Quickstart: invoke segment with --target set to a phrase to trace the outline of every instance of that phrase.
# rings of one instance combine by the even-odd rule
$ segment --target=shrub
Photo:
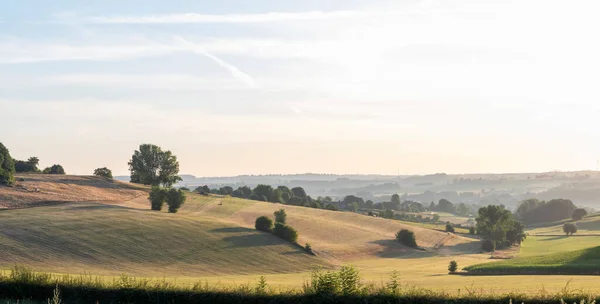
[[[101,168],[99,168],[95,169],[93,174],[96,176],[99,176],[108,178],[112,179],[113,178],[112,171],[109,169],[105,167]]]
[[[458,269],[458,265],[456,261],[454,260],[452,260],[449,264],[448,269],[450,273],[454,273]]]
[[[289,226],[276,222],[273,230],[273,234],[287,241],[294,243],[296,243],[298,236],[298,234],[296,230]]]
[[[269,217],[265,216],[260,216],[262,217],[258,217],[255,222],[255,228],[260,231],[269,232],[271,232],[273,228],[273,222]]]
[[[447,223],[446,226],[445,231],[448,232],[454,233],[455,232],[455,228],[451,225],[453,224]]]
[[[9,150],[0,142],[0,185],[10,185],[14,184],[15,180],[14,173],[15,175],[15,166],[14,161],[10,155]]]
[[[470,227],[469,230],[469,234],[474,235],[476,234],[476,230],[475,227]]]
[[[274,213],[275,218],[275,222],[278,223],[286,224],[287,215],[284,209],[281,209],[275,212]]]
[[[176,213],[180,207],[184,204],[186,200],[186,196],[185,192],[182,191],[174,188],[172,188],[167,192],[166,197],[166,202],[169,207],[168,210],[169,213]]]
[[[585,216],[587,215],[587,211],[586,210],[582,208],[577,208],[579,209],[574,210],[572,215],[572,219],[576,221],[580,220]]]
[[[158,211],[162,210],[162,208],[166,199],[166,190],[157,186],[153,186],[150,192],[148,199],[150,201],[152,210]]]
[[[578,229],[576,225],[572,223],[565,223],[563,226],[563,230],[567,236],[570,235],[572,235],[578,231]]]
[[[305,248],[304,248],[307,253],[315,255],[314,254],[314,253],[312,249],[312,246],[308,243],[306,243],[305,246]]]
[[[495,242],[489,239],[486,239],[482,241],[481,248],[484,252],[494,252],[496,248],[496,246]]]
[[[406,229],[401,229],[396,235],[396,240],[401,243],[405,245],[413,248],[417,248],[416,238],[415,237],[414,232],[411,231]]]
[[[54,174],[63,175],[65,174],[65,170],[64,169],[61,165],[56,164],[52,166],[45,168],[42,173],[45,174]]]
[[[312,271],[310,284],[304,286],[304,292],[307,294],[317,294],[324,295],[322,294],[333,295],[355,295],[359,293],[361,288],[360,275],[358,271],[352,266],[342,266],[338,272],[327,271],[329,272],[323,272],[319,269]]]

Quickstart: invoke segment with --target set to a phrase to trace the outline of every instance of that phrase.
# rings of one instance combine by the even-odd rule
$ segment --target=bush
[[[99,176],[108,178],[112,179],[113,178],[112,171],[109,169],[105,167],[101,168],[99,168],[95,169],[93,174],[96,176]]]
[[[580,220],[587,215],[587,211],[586,210],[582,208],[577,208],[579,209],[574,210],[572,215],[572,219],[576,221]]]
[[[315,255],[314,254],[314,253],[312,249],[312,246],[308,243],[306,243],[305,246],[305,248],[304,248],[307,253]]]
[[[9,150],[0,142],[0,185],[7,185],[9,186],[15,184],[15,176],[14,178],[15,170],[15,166],[14,161],[10,155]]]
[[[180,207],[184,204],[186,200],[186,196],[185,192],[182,191],[174,188],[172,188],[167,192],[166,197],[166,202],[169,207],[168,210],[169,213],[176,213]]]
[[[273,234],[283,239],[292,243],[296,243],[297,242],[298,234],[296,230],[289,226],[276,222],[273,230]]]
[[[454,273],[458,269],[458,265],[456,261],[454,260],[452,260],[449,264],[448,269],[450,273]]]
[[[273,226],[273,221],[269,218],[266,216],[260,216],[262,217],[258,217],[255,222],[255,228],[260,231],[269,232],[269,233],[272,232]]]
[[[281,209],[275,212],[274,213],[275,218],[275,222],[278,223],[286,224],[287,215],[284,209]]]
[[[570,235],[574,235],[572,234],[577,233],[578,229],[576,225],[572,223],[565,223],[563,226],[563,230],[567,236]]]
[[[416,238],[415,237],[414,232],[411,231],[406,229],[401,229],[396,235],[396,240],[401,243],[409,247],[416,248],[418,247],[416,242]]]
[[[166,190],[157,186],[153,186],[150,192],[148,199],[150,201],[152,210],[158,211],[162,210],[162,208],[166,199]]]
[[[495,242],[489,239],[486,239],[482,241],[481,248],[484,252],[494,252],[496,248],[496,246]]]
[[[61,165],[56,164],[52,166],[45,168],[42,173],[45,174],[54,174],[63,175],[65,174],[65,170],[64,169]]]
[[[455,228],[451,225],[453,224],[447,223],[446,226],[445,231],[448,232],[454,233],[455,232]]]
[[[470,227],[469,230],[469,234],[474,235],[476,234],[476,230],[475,227]]]
[[[311,274],[311,282],[303,287],[306,294],[333,295],[354,295],[359,293],[361,288],[360,275],[358,271],[352,266],[342,266],[338,272],[322,272],[319,270],[314,270]]]

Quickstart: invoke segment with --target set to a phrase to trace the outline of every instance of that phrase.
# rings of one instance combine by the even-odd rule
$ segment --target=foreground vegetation
[[[386,281],[379,284],[364,284],[359,273],[354,267],[346,266],[337,271],[328,271],[314,270],[301,289],[275,289],[270,287],[268,280],[264,276],[254,283],[226,287],[199,282],[190,287],[181,287],[166,281],[152,281],[125,276],[106,281],[90,276],[54,276],[44,273],[37,273],[27,268],[14,266],[7,275],[0,275],[0,293],[5,298],[14,299],[19,303],[198,303],[202,302],[219,303],[243,302],[248,303],[434,303],[555,303],[593,303],[596,299],[596,295],[569,288],[568,284],[559,292],[553,294],[542,291],[535,295],[513,293],[507,294],[484,294],[467,288],[463,294],[452,294],[413,287],[402,284],[397,273],[393,273]]]

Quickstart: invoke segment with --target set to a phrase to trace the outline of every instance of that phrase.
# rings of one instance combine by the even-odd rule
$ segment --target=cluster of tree
[[[42,171],[38,168],[39,162],[39,158],[35,157],[30,157],[27,161],[15,160],[15,171],[19,173],[41,173]]]
[[[157,211],[161,211],[165,203],[168,205],[168,212],[172,213],[176,213],[180,207],[184,204],[186,200],[186,196],[185,192],[180,189],[170,188],[163,188],[159,186],[153,186],[150,192],[148,199],[151,204],[151,209]]]
[[[287,215],[284,209],[280,209],[274,213],[275,221],[275,225],[269,217],[265,216],[258,217],[255,222],[255,228],[260,231],[271,233],[278,237],[283,239],[292,243],[297,243],[298,235],[296,230],[290,226],[286,225]],[[306,249],[312,252],[312,248],[307,243]]]
[[[14,161],[11,156],[8,149],[0,142],[0,185],[6,185],[10,186],[10,185],[14,184],[15,180],[14,173],[15,175],[15,166]]]
[[[53,174],[62,175],[66,174],[64,169],[61,165],[55,164],[55,165],[46,168],[41,172],[44,174]]]
[[[429,211],[444,212],[454,214],[461,216],[468,216],[472,213],[472,209],[464,203],[460,203],[456,205],[446,199],[440,199],[437,205],[433,202],[429,205]]]
[[[485,251],[493,251],[497,248],[519,244],[527,237],[524,231],[525,226],[520,222],[512,218],[512,213],[503,206],[501,205],[489,205],[479,209],[476,221],[476,232],[483,237],[482,248]]]
[[[572,215],[571,218],[576,221],[583,219],[588,213],[585,209],[581,208],[577,208],[579,209],[574,210]]]
[[[396,235],[396,240],[402,244],[406,246],[414,248],[418,248],[415,235],[413,231],[405,229],[401,229]]]
[[[174,184],[183,179],[177,175],[179,172],[179,163],[176,156],[170,151],[164,151],[158,146],[150,144],[142,144],[134,153],[128,164],[130,169],[130,174],[131,182],[140,184],[156,186],[163,186],[169,188]]]
[[[103,177],[111,179],[113,178],[113,175],[111,170],[105,167],[101,168],[99,168],[95,169],[93,175],[96,176]]]
[[[547,202],[536,199],[529,199],[522,202],[518,207],[515,212],[516,217],[527,223],[531,223],[554,222],[570,218],[574,215],[574,211],[578,209],[571,200],[563,199],[554,199]]]
[[[577,233],[578,229],[576,225],[572,223],[565,223],[563,226],[563,230],[564,232],[567,236],[572,235],[575,233]]]
[[[391,201],[387,202],[375,203],[374,206],[375,209],[388,209],[397,211],[408,212],[421,212],[426,211],[426,208],[421,204],[417,202],[411,201],[407,201],[401,202],[400,196],[397,193],[391,196]]]

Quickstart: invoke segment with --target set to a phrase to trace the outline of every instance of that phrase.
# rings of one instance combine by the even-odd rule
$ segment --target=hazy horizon
[[[127,162],[141,143],[153,143],[178,155],[181,173],[199,176],[231,176],[249,174],[295,174],[299,173],[366,174],[502,173],[595,170],[600,156],[600,119],[600,92],[595,87],[600,77],[600,43],[593,38],[600,23],[595,14],[600,6],[599,2],[527,1],[320,1],[225,0],[207,4],[196,1],[138,1],[82,4],[73,0],[51,2],[21,1],[5,4],[0,14],[0,102],[5,126],[0,131],[0,140],[17,160],[38,156],[42,167],[60,163],[69,174],[91,174],[96,167],[109,167],[115,175],[128,175]]]

